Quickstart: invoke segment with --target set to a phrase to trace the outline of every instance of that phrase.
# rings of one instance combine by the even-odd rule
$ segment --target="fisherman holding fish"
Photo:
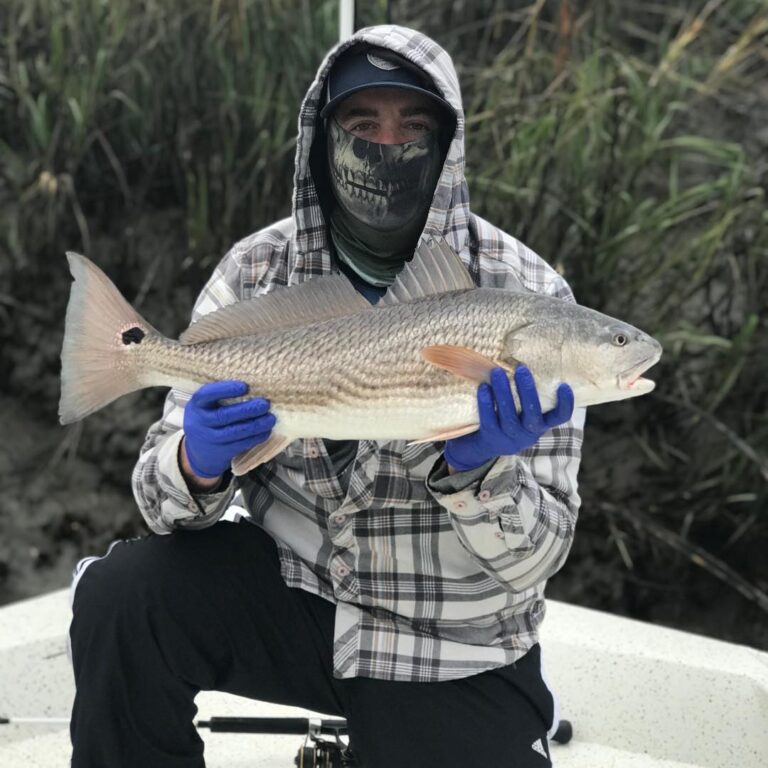
[[[546,682],[538,640],[546,580],[562,567],[572,542],[580,500],[576,489],[585,405],[642,394],[653,386],[640,376],[661,354],[657,342],[629,325],[576,305],[564,278],[517,240],[470,212],[464,169],[464,116],[456,73],[448,54],[428,37],[400,26],[363,29],[328,53],[300,109],[292,216],[239,241],[219,264],[196,304],[192,324],[178,342],[163,338],[124,301],[101,271],[84,258],[70,255],[74,283],[62,358],[62,422],[75,421],[132,389],[158,384],[172,386],[162,417],[149,431],[133,475],[134,494],[153,536],[115,543],[105,557],[82,560],[75,573],[71,643],[77,690],[72,719],[73,767],[203,767],[203,745],[194,725],[196,693],[212,689],[346,717],[356,760],[366,768],[550,766],[548,736],[558,724],[557,702]],[[233,502],[245,508],[247,518],[220,521]]]

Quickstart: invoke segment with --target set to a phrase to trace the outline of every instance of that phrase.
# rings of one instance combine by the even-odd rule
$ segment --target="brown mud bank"
[[[122,486],[105,479],[101,467],[78,456],[76,451],[81,432],[78,426],[66,431],[58,423],[32,415],[23,404],[8,397],[0,397],[0,419],[6,439],[0,440],[0,480],[3,490],[0,496],[0,605],[68,585],[72,568],[80,557],[104,552],[112,540],[146,532],[130,493],[129,474]]]

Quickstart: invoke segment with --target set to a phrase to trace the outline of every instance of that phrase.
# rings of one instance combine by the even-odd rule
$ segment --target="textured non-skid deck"
[[[559,694],[563,716],[573,723],[575,736],[569,745],[551,745],[556,768],[686,768],[764,768],[768,763],[768,653],[550,601],[542,635],[545,665],[550,682]],[[69,621],[68,594],[63,590],[0,609],[0,717],[68,717],[74,689],[65,640]],[[202,731],[209,768],[290,768],[303,738],[296,736],[222,734]],[[67,764],[69,752],[68,727],[60,725],[0,725],[0,767],[5,768],[58,768]],[[315,713],[214,693],[203,693],[197,699],[200,720],[215,716],[307,716]]]

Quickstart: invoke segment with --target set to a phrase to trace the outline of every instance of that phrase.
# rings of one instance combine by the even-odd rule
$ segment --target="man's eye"
[[[371,130],[376,126],[370,122],[360,122],[352,125],[349,129],[350,132],[354,132],[367,131]]]
[[[407,128],[412,131],[428,133],[432,130],[432,125],[422,122],[414,122],[407,125]]]

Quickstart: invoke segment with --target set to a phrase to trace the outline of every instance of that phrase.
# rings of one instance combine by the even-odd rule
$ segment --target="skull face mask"
[[[400,231],[423,225],[442,166],[442,156],[437,135],[434,131],[413,141],[393,145],[373,143],[344,130],[333,118],[328,123],[328,162],[331,184],[335,198],[345,212],[364,225],[380,232]]]

